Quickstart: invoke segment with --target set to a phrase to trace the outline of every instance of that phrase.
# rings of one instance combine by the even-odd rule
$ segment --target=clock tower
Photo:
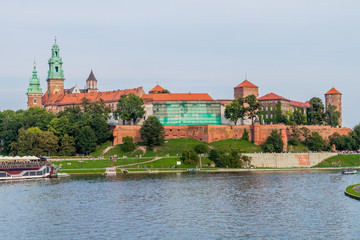
[[[52,48],[51,58],[48,60],[49,68],[47,80],[48,86],[47,90],[48,92],[48,96],[50,96],[54,94],[63,94],[64,92],[64,75],[62,67],[62,58],[61,58],[59,53],[60,51],[58,46],[56,42],[56,38],[55,37],[55,42]]]

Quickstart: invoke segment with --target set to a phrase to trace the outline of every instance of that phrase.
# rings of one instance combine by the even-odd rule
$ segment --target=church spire
[[[60,51],[58,46],[56,42],[56,38],[55,36],[55,41],[51,51],[52,51],[51,57],[48,62],[49,64],[48,79],[64,79],[64,75],[63,71],[62,66],[63,63],[59,53]]]
[[[42,89],[41,87],[39,78],[37,76],[36,64],[34,60],[33,72],[32,73],[32,78],[30,80],[29,86],[27,92],[29,94],[42,94]]]

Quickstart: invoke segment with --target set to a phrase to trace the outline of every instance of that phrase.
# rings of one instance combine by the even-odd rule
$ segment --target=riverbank
[[[357,184],[349,186],[345,189],[344,193],[346,193],[344,194],[350,197],[355,199],[360,200],[360,184]]]

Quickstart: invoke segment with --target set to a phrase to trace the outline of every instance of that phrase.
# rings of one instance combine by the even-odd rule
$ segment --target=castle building
[[[332,105],[336,107],[336,111],[338,111],[340,112],[339,125],[342,126],[342,94],[337,90],[334,87],[331,89],[326,93],[325,94],[325,106],[326,112],[329,105]]]
[[[259,94],[258,93],[258,86],[257,86],[253,84],[247,80],[245,80],[234,88],[234,98],[236,99],[240,97],[246,97],[250,95],[255,95],[258,99]]]

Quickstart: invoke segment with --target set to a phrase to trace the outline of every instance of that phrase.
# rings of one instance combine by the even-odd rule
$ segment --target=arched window
[[[56,65],[55,70],[57,73],[58,71],[58,67]]]

